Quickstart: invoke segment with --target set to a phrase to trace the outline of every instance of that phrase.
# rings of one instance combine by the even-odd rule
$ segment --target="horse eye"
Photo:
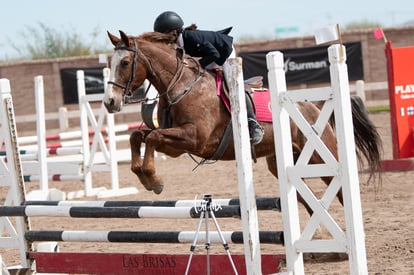
[[[128,66],[130,62],[127,60],[122,60],[121,63],[122,68],[123,67],[127,67]]]

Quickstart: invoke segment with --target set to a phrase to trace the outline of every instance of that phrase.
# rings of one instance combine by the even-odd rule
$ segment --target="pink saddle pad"
[[[253,100],[255,105],[256,113],[256,120],[263,122],[272,122],[272,117],[270,100],[269,89],[255,89],[253,93]],[[221,73],[216,73],[216,91],[217,95],[221,98],[225,105],[227,110],[231,113],[230,107],[230,103],[228,99],[222,90],[222,83],[223,81]]]
[[[256,110],[256,117],[258,121],[265,122],[272,122],[272,115],[271,110],[270,97],[269,90],[267,89],[258,89],[253,91],[253,99],[255,104]]]

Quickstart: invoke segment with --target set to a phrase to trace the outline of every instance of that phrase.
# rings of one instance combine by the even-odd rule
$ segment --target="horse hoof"
[[[158,184],[153,187],[153,192],[158,195],[159,194],[163,191],[163,187],[165,187],[161,184]]]

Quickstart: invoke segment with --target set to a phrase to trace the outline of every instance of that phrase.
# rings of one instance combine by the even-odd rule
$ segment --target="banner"
[[[393,146],[393,157],[394,159],[414,157],[414,76],[413,72],[414,56],[414,47],[392,48],[392,42],[387,42],[386,47],[387,67],[391,122]]]
[[[318,46],[314,47],[287,49],[274,49],[284,53],[285,64],[285,68],[287,85],[313,84],[324,83],[330,83],[329,62],[327,48],[330,46]],[[243,74],[246,79],[255,76],[263,76],[264,80],[264,85],[268,87],[266,59],[266,54],[271,51],[259,51],[255,52],[242,52],[237,55],[243,58]],[[364,80],[363,69],[362,50],[360,41],[353,43],[345,43],[347,59],[348,71],[350,80]]]
[[[61,77],[64,104],[78,104],[78,94],[77,85],[76,70],[83,70],[84,74],[86,94],[104,93],[103,70],[104,67],[94,67],[92,68],[69,68],[61,69],[60,73]]]

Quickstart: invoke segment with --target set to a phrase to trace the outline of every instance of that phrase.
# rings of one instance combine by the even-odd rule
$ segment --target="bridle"
[[[200,70],[199,64],[192,58],[189,59],[197,65],[197,76],[195,80],[183,91],[179,94],[173,98],[170,98],[170,92],[180,80],[182,76],[185,64],[184,59],[184,51],[177,50],[181,53],[180,65],[175,74],[173,78],[169,84],[166,91],[158,96],[166,95],[168,102],[170,106],[178,103],[187,93],[191,91],[195,84],[199,82],[204,75],[204,71]],[[135,79],[135,73],[138,60],[139,51],[138,50],[138,44],[134,38],[134,48],[123,46],[115,47],[114,50],[126,50],[134,53],[132,67],[132,69],[129,80],[126,85],[121,84],[113,81],[106,82],[122,89],[124,89],[123,94],[124,99],[124,103],[135,103],[137,102],[128,99],[132,97],[132,91],[131,87]],[[148,86],[145,93],[146,95],[151,85]],[[147,59],[146,62],[150,63]]]
[[[133,52],[134,56],[133,58],[132,69],[129,80],[128,81],[126,85],[121,84],[113,81],[106,82],[122,89],[124,89],[123,93],[124,97],[129,97],[131,96],[133,91],[132,92],[131,86],[135,79],[135,74],[136,68],[138,61],[138,46],[136,41],[134,39],[134,48],[123,46],[115,47],[114,51],[120,50],[124,50],[128,51]]]

